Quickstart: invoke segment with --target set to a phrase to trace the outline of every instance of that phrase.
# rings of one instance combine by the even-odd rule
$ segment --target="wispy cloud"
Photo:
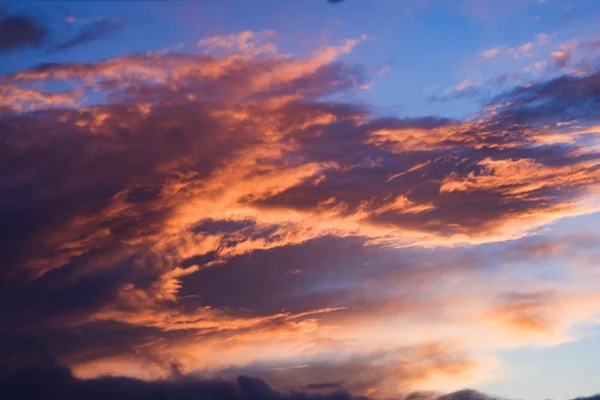
[[[120,30],[123,26],[121,21],[117,18],[111,18],[107,19],[103,18],[88,22],[84,22],[82,26],[78,28],[78,32],[72,37],[51,47],[49,51],[65,51],[106,37]],[[68,19],[68,23],[73,23],[75,19]]]
[[[489,48],[481,53],[482,56],[489,59],[496,57],[500,52],[501,51],[497,48]]]

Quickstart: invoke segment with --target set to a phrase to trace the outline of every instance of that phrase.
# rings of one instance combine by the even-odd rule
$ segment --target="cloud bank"
[[[234,380],[215,379],[207,380],[192,376],[180,376],[171,379],[158,381],[143,381],[129,378],[105,377],[90,379],[77,379],[68,368],[57,366],[46,366],[16,371],[9,375],[0,377],[0,394],[9,398],[26,400],[44,398],[77,399],[85,398],[101,400],[115,398],[123,398],[139,400],[158,398],[168,400],[182,399],[251,400],[347,400],[355,399],[367,400],[367,397],[355,396],[343,391],[335,391],[336,384],[315,384],[312,389],[326,389],[323,393],[302,391],[279,392],[273,389],[265,382],[257,378],[239,376]],[[493,400],[493,397],[471,390],[462,390],[453,393],[445,394],[418,392],[407,395],[404,399],[453,400]],[[599,396],[583,397],[573,400],[594,400]]]

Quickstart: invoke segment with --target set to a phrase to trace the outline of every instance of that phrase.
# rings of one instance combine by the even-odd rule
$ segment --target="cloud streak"
[[[51,52],[64,51],[98,40],[108,36],[116,32],[122,28],[122,24],[120,20],[115,18],[110,19],[99,19],[87,24],[80,28],[77,34],[71,38],[61,43],[54,45],[50,50]]]

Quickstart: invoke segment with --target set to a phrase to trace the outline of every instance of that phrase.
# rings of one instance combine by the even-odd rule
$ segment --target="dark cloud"
[[[600,40],[586,40],[579,44],[578,48],[586,50],[590,50],[594,51],[596,50],[600,50]]]
[[[491,400],[495,398],[485,394],[474,390],[466,389],[438,397],[437,400]]]
[[[206,92],[219,91],[223,97],[232,94],[254,73],[277,66],[268,59],[263,66],[242,65],[221,78],[207,81],[189,75],[175,90],[135,79],[136,67],[156,68],[158,73],[178,65],[200,67],[219,61],[210,57],[172,54],[162,57],[138,56],[92,64],[47,64],[13,75],[13,79],[59,77],[67,71],[72,79],[108,74],[121,64],[132,70],[132,82],[106,87],[115,104],[77,110],[49,111],[3,120],[3,186],[13,194],[5,199],[1,212],[6,222],[2,231],[5,272],[36,259],[48,261],[61,255],[72,262],[62,273],[99,260],[107,254],[127,256],[140,250],[121,243],[143,235],[152,235],[174,205],[160,205],[166,181],[185,171],[193,171],[198,182],[258,140],[257,126],[249,121],[237,125],[235,136],[214,113],[222,105],[202,99]],[[369,212],[368,220],[383,226],[391,224],[445,235],[460,231],[477,233],[489,228],[481,221],[496,221],[576,195],[578,186],[573,180],[570,191],[544,185],[528,195],[530,199],[506,196],[502,185],[480,190],[452,190],[440,195],[441,182],[453,173],[460,177],[481,174],[486,168],[480,164],[490,157],[509,164],[510,160],[531,159],[548,168],[580,162],[565,147],[529,145],[523,129],[540,117],[540,101],[544,102],[556,120],[565,118],[565,112],[592,106],[597,96],[597,77],[566,77],[505,93],[502,98],[512,104],[490,120],[472,122],[429,117],[412,119],[380,118],[358,125],[353,120],[368,117],[367,110],[351,105],[309,101],[314,96],[347,88],[342,82],[351,82],[356,72],[340,64],[332,64],[297,79],[269,87],[248,99],[266,99],[298,93],[309,98],[266,113],[254,106],[253,115],[274,117],[293,129],[285,139],[297,146],[285,157],[268,161],[274,165],[289,163],[337,163],[336,168],[325,168],[319,182],[303,181],[285,190],[242,200],[259,207],[312,210],[334,198],[332,205],[343,206],[342,216],[351,215],[360,208]],[[69,222],[89,220],[89,226],[81,225],[81,233],[73,231],[71,241],[81,240],[101,226],[108,233],[103,243],[74,258],[59,246]],[[244,235],[257,238],[273,232],[248,226],[235,228],[229,233],[219,227],[205,231],[210,234]],[[132,215],[100,216],[120,192],[124,194],[122,206],[134,211]],[[131,105],[158,99],[147,115]],[[331,115],[335,121],[303,125],[314,116]],[[383,136],[375,143],[368,143],[378,131],[393,131],[395,136]],[[404,205],[388,206],[394,199],[408,194]],[[46,135],[60,125],[61,136]],[[203,100],[182,101],[192,95]],[[286,269],[303,269],[299,263]],[[103,121],[93,128],[98,115]],[[413,132],[423,132],[422,140]],[[425,207],[418,210],[411,202]]]
[[[47,38],[48,34],[47,30],[41,23],[31,16],[21,15],[6,15],[0,8],[0,52],[5,52],[12,51],[29,47],[39,47]]]
[[[508,117],[512,120],[521,123],[549,122],[556,121],[556,117],[560,115],[562,121],[571,121],[579,118],[583,118],[593,121],[600,115],[598,106],[600,102],[600,72],[594,72],[587,75],[580,76],[574,75],[563,75],[548,81],[539,82],[531,85],[521,86],[508,91],[496,97],[491,103],[503,103],[501,118]]]
[[[80,379],[74,376],[68,368],[50,365],[19,370],[0,376],[0,395],[4,398],[24,400],[36,400],[42,398],[71,400],[76,399],[105,400],[119,398],[135,400],[157,399],[172,400],[194,399],[219,400],[368,400],[368,397],[354,396],[344,391],[335,391],[337,384],[315,384],[321,389],[333,389],[324,393],[296,391],[286,392],[276,391],[261,379],[244,376],[239,376],[233,380],[214,379],[210,380],[196,378],[192,376],[180,376],[174,379],[158,381],[143,381],[129,378],[107,377],[92,379]],[[492,400],[496,398],[474,390],[463,390],[443,395],[419,392],[409,394],[404,398],[412,400]],[[600,395],[580,397],[572,400],[597,400]]]
[[[506,83],[509,77],[509,75],[507,74],[501,74],[499,75],[494,76],[488,80],[490,83],[494,83],[500,85],[502,85]]]
[[[357,301],[356,294],[352,295],[352,290],[358,282],[374,279],[378,275],[384,273],[385,267],[399,266],[393,255],[386,259],[377,254],[376,249],[363,246],[364,240],[357,238],[342,239],[331,237],[325,237],[294,246],[287,246],[235,258],[218,268],[208,268],[183,279],[184,285],[180,293],[182,297],[202,293],[202,301],[217,307],[240,309],[247,308],[266,314],[283,309],[295,312],[322,307],[338,307]],[[244,266],[255,266],[261,269],[261,279],[250,286],[246,283],[254,280],[256,270]],[[222,287],[231,288],[229,296],[222,296]],[[334,265],[345,265],[344,269],[337,269]],[[302,271],[295,274],[285,274],[289,271]],[[372,264],[371,268],[364,267],[367,262]],[[283,266],[280,260],[286,260]]]
[[[87,361],[99,357],[129,352],[128,348],[160,336],[160,332],[129,329],[108,329],[102,324],[87,324],[88,317],[118,302],[120,293],[129,285],[150,290],[157,277],[169,268],[162,256],[148,247],[160,230],[164,220],[177,205],[163,203],[169,183],[182,182],[180,173],[192,173],[193,181],[202,182],[242,151],[260,140],[256,124],[240,125],[234,130],[216,113],[224,106],[218,101],[189,101],[183,91],[196,95],[223,87],[221,95],[226,96],[228,83],[245,84],[243,70],[224,77],[221,85],[209,80],[197,88],[194,82],[173,92],[164,87],[132,85],[103,86],[116,91],[111,98],[119,100],[109,105],[76,110],[58,109],[6,116],[0,121],[2,136],[0,186],[12,194],[1,198],[0,215],[5,222],[0,230],[2,288],[0,313],[9,326],[3,337],[13,337],[16,332],[33,335],[29,343],[45,342],[43,353],[55,354],[59,359]],[[277,96],[297,91],[309,94],[315,90],[322,90],[321,80],[342,78],[346,72],[339,66],[317,71],[315,77],[285,82],[273,89]],[[110,62],[106,65],[48,64],[35,67],[30,73],[60,76],[67,69],[70,77],[85,77],[113,67]],[[205,56],[171,55],[172,62],[198,62],[199,66],[216,60]],[[223,227],[207,224],[196,227],[196,231],[217,235],[226,231]],[[110,332],[110,352],[100,351],[108,346],[97,341],[101,332]],[[132,106],[150,99],[158,99],[150,111]],[[1,354],[2,362],[18,364],[18,357],[12,354]],[[153,58],[132,57],[123,63],[156,62]],[[132,339],[125,347],[117,344],[125,336]],[[194,304],[191,298],[182,305],[194,311]],[[93,135],[99,117],[104,128]],[[37,347],[32,345],[33,354],[24,358],[38,357]],[[230,233],[239,235],[240,226],[234,225]],[[46,133],[59,129],[60,134],[53,138]],[[265,113],[258,107],[257,116]],[[341,114],[351,112],[340,108]]]
[[[78,33],[73,37],[65,41],[54,46],[49,50],[53,51],[63,51],[95,41],[108,36],[123,28],[120,20],[113,18],[111,19],[100,19],[87,24],[80,28]]]
[[[282,393],[273,390],[264,382],[259,379],[241,376],[234,381],[214,380],[202,380],[191,377],[180,377],[174,380],[156,381],[144,381],[125,378],[109,377],[86,380],[74,377],[68,368],[57,366],[47,366],[16,371],[7,376],[0,377],[0,397],[9,399],[30,400],[45,398],[51,399],[58,398],[66,400],[74,399],[106,400],[118,398],[135,400],[154,399],[175,400],[192,399],[221,400],[348,400],[356,398],[342,391],[329,394],[313,394],[300,392]]]
[[[561,52],[556,52],[552,54],[552,59],[555,65],[559,68],[566,68],[569,63],[571,59],[571,56],[569,52],[565,51],[559,51]]]
[[[422,346],[417,346],[373,353],[363,356],[327,361],[315,361],[298,365],[282,363],[258,363],[237,367],[233,367],[219,371],[218,376],[231,379],[237,376],[260,376],[273,386],[282,390],[306,390],[326,392],[336,388],[352,393],[370,393],[373,398],[386,398],[393,392],[407,394],[403,386],[408,386],[412,379],[445,370],[459,371],[469,369],[471,365],[470,361],[457,354],[450,354],[444,346],[439,344],[427,344]],[[398,354],[399,358],[391,357]]]
[[[326,390],[330,390],[339,388],[342,384],[343,382],[338,381],[336,382],[327,382],[311,383],[307,385],[307,389]]]
[[[518,87],[500,96],[497,100],[504,100],[511,101],[514,106],[524,106],[532,104],[536,102],[553,103],[563,101],[575,109],[586,105],[590,100],[595,104],[600,96],[600,73],[596,72],[591,74],[582,76],[570,75],[564,75],[551,80],[531,85]]]

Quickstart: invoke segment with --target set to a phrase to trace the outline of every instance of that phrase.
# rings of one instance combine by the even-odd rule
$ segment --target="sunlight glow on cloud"
[[[521,245],[565,220],[599,212],[600,155],[586,146],[598,136],[600,75],[594,71],[506,89],[473,116],[466,119],[377,117],[368,107],[331,100],[331,96],[359,90],[368,80],[364,72],[343,60],[369,37],[364,36],[321,47],[304,58],[279,53],[271,30],[208,37],[198,42],[204,53],[149,53],[112,58],[90,63],[48,63],[6,74],[0,79],[3,176],[0,188],[14,194],[0,210],[10,230],[2,240],[3,276],[14,282],[0,298],[10,336],[43,332],[59,360],[85,379],[112,373],[146,379],[167,378],[176,370],[209,377],[248,374],[262,376],[275,388],[341,387],[361,395],[384,398],[419,389],[451,390],[492,379],[492,372],[503,373],[497,350],[564,343],[577,337],[576,328],[599,321],[600,296],[598,280],[581,280],[582,272],[556,267],[569,278],[560,283],[532,279],[534,265],[515,282],[504,267],[517,252],[523,261],[564,251],[577,260],[580,242],[565,251],[556,237],[543,246]],[[551,53],[555,63],[564,66],[570,60],[567,53]],[[480,54],[487,59],[499,57],[501,49],[492,47]],[[54,93],[48,87],[56,81],[74,88]],[[525,42],[517,50],[528,56],[537,44]],[[76,343],[59,333],[66,329],[79,337]],[[102,101],[89,101],[85,94],[94,92]]]

